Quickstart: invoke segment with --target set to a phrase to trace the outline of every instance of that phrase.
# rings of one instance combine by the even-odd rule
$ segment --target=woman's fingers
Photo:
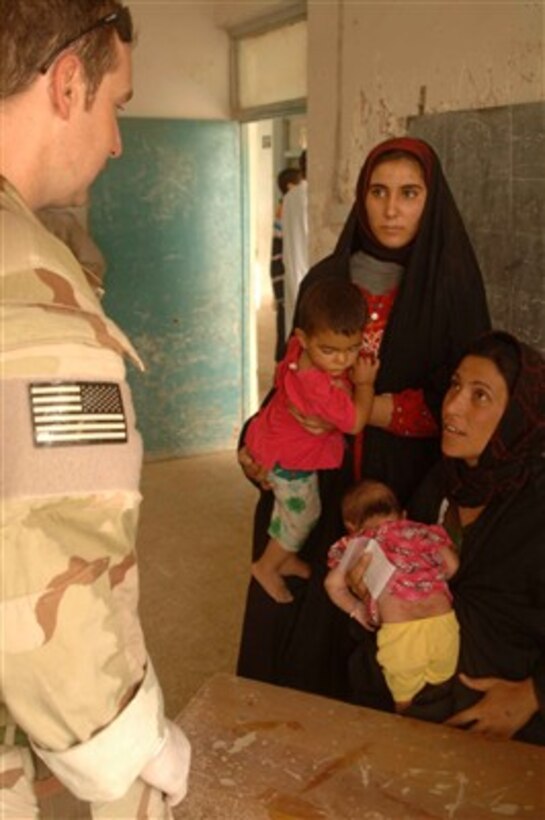
[[[256,462],[252,457],[245,446],[239,449],[237,455],[240,466],[248,479],[260,485],[265,490],[271,489],[271,486],[268,480],[268,470],[264,467]]]
[[[368,594],[368,589],[365,583],[364,577],[371,562],[372,558],[371,554],[365,552],[358,560],[354,566],[347,572],[347,578],[349,586],[357,597],[363,600]]]
[[[538,702],[532,680],[510,681],[490,677],[474,678],[461,674],[459,679],[470,688],[483,693],[483,697],[473,705],[451,717],[446,724],[453,726],[469,726],[470,731],[496,738],[510,738],[527,722],[538,709]]]

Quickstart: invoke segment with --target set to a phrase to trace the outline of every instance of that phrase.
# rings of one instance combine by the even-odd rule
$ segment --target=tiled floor
[[[253,511],[257,498],[257,491],[243,476],[233,451],[199,457],[145,463],[143,472],[142,491],[144,497],[138,540],[141,591],[140,610],[148,648],[163,688],[168,716],[175,717],[205,680],[216,672],[234,672],[250,565]],[[260,394],[266,393],[271,383],[274,365],[272,361],[274,316],[270,305],[264,305],[258,317]]]

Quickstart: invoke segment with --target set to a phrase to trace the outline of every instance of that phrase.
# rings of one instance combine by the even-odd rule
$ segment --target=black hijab
[[[354,206],[356,221],[355,231],[353,235],[355,244],[354,251],[361,250],[377,259],[394,262],[405,266],[411,255],[414,244],[414,239],[407,245],[401,248],[388,248],[379,243],[375,237],[370,226],[366,209],[366,200],[372,174],[377,165],[391,157],[393,159],[407,156],[416,160],[420,167],[427,189],[429,189],[433,174],[433,155],[429,146],[422,141],[408,138],[401,138],[378,145],[372,150],[360,172],[356,187],[356,200]]]
[[[380,354],[382,365],[377,381],[377,392],[395,392],[408,388],[425,388],[429,406],[439,417],[440,401],[455,363],[469,341],[489,329],[490,323],[482,277],[472,246],[437,157],[431,146],[421,140],[409,138],[394,138],[381,143],[372,150],[362,167],[356,188],[356,199],[333,253],[311,269],[303,281],[301,291],[322,276],[349,276],[349,259],[359,249],[379,259],[402,262],[404,269],[398,296],[383,338]],[[427,197],[417,235],[408,247],[393,252],[378,243],[372,234],[367,222],[364,203],[371,173],[384,155],[401,151],[417,160],[423,169],[427,188]]]
[[[525,484],[531,472],[532,463],[542,458],[545,451],[545,360],[540,353],[506,332],[496,331],[481,338],[467,350],[466,354],[488,358],[494,363],[505,378],[501,363],[489,351],[503,347],[515,358],[518,372],[510,389],[510,395],[506,409],[496,429],[481,456],[477,465],[471,468],[461,459],[444,458],[447,480],[448,496],[462,506],[473,507],[486,505],[495,497],[505,498]]]
[[[327,277],[350,277],[350,256],[360,250],[376,258],[401,263],[403,270],[396,299],[381,342],[379,371],[376,382],[377,393],[399,392],[408,389],[423,390],[428,406],[439,422],[442,399],[454,366],[469,343],[489,329],[490,325],[482,277],[469,239],[435,153],[429,145],[420,140],[404,138],[388,140],[375,148],[368,157],[359,176],[355,202],[333,253],[311,269],[301,284],[299,295],[314,282]],[[372,170],[384,154],[405,151],[423,167],[427,190],[427,196],[417,235],[406,249],[392,253],[376,241],[367,223],[364,202]],[[363,448],[356,447],[355,479],[365,476],[388,483],[395,491],[401,503],[405,503],[440,456],[439,439],[394,435],[383,429],[369,426],[363,432]]]

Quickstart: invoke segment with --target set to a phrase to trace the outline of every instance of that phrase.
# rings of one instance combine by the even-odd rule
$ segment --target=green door
[[[247,349],[247,276],[243,248],[243,204],[239,124],[232,122],[127,118],[120,121],[124,148],[122,159],[111,162],[92,190],[91,229],[108,262],[105,303],[107,312],[128,334],[148,369],[144,374],[130,369],[129,376],[147,455],[159,457],[195,454],[229,448],[235,445],[242,420],[247,413],[248,376]]]

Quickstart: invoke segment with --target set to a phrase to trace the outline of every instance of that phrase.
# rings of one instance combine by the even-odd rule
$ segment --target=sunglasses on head
[[[42,74],[46,73],[59,55],[65,50],[84,36],[94,31],[107,26],[113,25],[121,41],[125,43],[131,43],[133,38],[133,30],[131,16],[128,7],[121,7],[120,9],[106,15],[56,48],[42,64],[38,69]]]

